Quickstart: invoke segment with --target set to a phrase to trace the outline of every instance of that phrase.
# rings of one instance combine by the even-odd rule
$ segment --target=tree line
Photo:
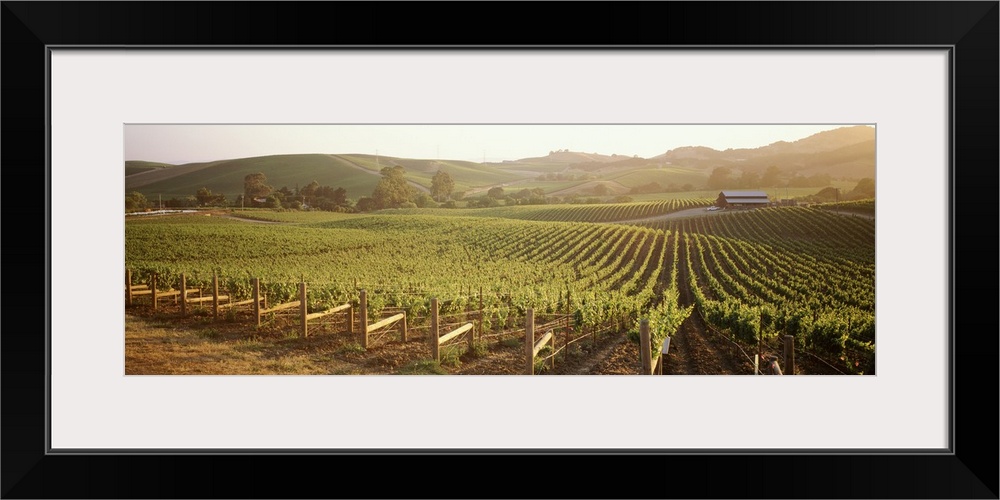
[[[751,189],[771,187],[824,187],[830,185],[832,179],[829,174],[816,174],[809,176],[797,174],[788,177],[776,166],[771,165],[761,174],[751,170],[745,170],[737,177],[730,167],[715,167],[706,182],[709,189]]]
[[[175,197],[163,201],[160,205],[165,208],[218,207],[247,207],[309,209],[342,212],[363,212],[387,208],[397,208],[437,206],[439,202],[449,202],[454,190],[454,181],[447,172],[438,171],[432,179],[430,194],[420,193],[406,181],[404,168],[398,165],[380,170],[381,178],[370,196],[362,196],[353,204],[345,188],[321,185],[315,180],[300,188],[291,189],[284,187],[276,189],[269,185],[265,174],[260,172],[245,175],[243,192],[230,203],[225,194],[212,192],[208,187],[199,188],[194,195],[179,199]],[[125,211],[139,211],[154,208],[154,204],[138,191],[132,191],[125,195]]]

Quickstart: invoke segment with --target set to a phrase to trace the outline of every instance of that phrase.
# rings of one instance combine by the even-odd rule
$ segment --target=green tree
[[[308,202],[312,197],[316,195],[316,191],[320,186],[318,181],[314,180],[299,190],[299,194]]]
[[[378,208],[399,208],[403,203],[412,202],[416,194],[416,190],[408,184],[404,177],[405,171],[403,167],[398,165],[391,167],[384,167],[380,172],[382,176],[375,188],[371,197]]]
[[[347,193],[345,189],[341,187],[339,187],[333,191],[331,200],[332,199],[335,204],[339,206],[345,206],[349,205],[347,198]]]
[[[265,207],[270,208],[282,208],[281,199],[277,195],[273,194],[266,197]]]
[[[495,199],[499,199],[504,197],[504,191],[502,187],[497,186],[492,188],[488,190],[487,195],[490,198]]]
[[[757,188],[761,186],[761,181],[759,176],[757,173],[750,171],[743,171],[739,183],[742,188]]]
[[[437,207],[437,204],[433,198],[429,195],[424,193],[421,193],[416,196],[415,203],[417,207],[422,208],[433,208]]]
[[[125,209],[129,211],[144,210],[148,205],[146,197],[142,194],[136,191],[128,193],[125,197]]]
[[[729,187],[732,182],[730,175],[732,170],[727,167],[716,167],[712,172],[707,182],[708,187],[711,189],[723,189]]]
[[[767,168],[762,177],[761,182],[761,186],[766,187],[772,187],[779,186],[780,182],[781,170],[776,166],[772,165]]]
[[[204,187],[197,190],[195,196],[198,201],[199,205],[204,206],[208,205],[215,201],[216,197],[212,193],[210,189],[206,187]]]
[[[376,203],[374,199],[367,197],[362,197],[357,200],[356,206],[357,210],[361,212],[366,212],[374,210],[378,208]]]
[[[442,170],[439,170],[432,178],[430,194],[437,200],[444,201],[450,196],[454,189],[454,181],[448,173]]]
[[[868,198],[875,197],[876,192],[874,179],[870,178],[861,178],[852,190],[850,195],[861,198]]]
[[[832,187],[828,187],[821,190],[811,197],[816,201],[829,202],[839,201],[839,189]]]
[[[267,184],[266,176],[262,173],[258,172],[245,176],[244,185],[244,195],[252,200],[255,198],[265,198],[272,193],[272,187]]]

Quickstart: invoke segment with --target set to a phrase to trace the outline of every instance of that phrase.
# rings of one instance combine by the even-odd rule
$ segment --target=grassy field
[[[159,162],[137,161],[131,160],[125,162],[125,171],[124,175],[127,176],[150,171],[173,167],[173,165]]]
[[[406,171],[405,178],[429,188],[433,177],[439,169],[447,172],[454,182],[456,191],[463,191],[472,188],[510,182],[523,178],[523,176],[503,171],[471,162],[448,160],[436,160],[404,159],[388,157],[379,157],[377,161],[374,155],[351,154],[338,156],[373,172],[378,172],[381,167],[392,165],[402,165]]]
[[[293,190],[315,180],[321,185],[344,188],[349,198],[354,199],[371,194],[380,177],[358,169],[345,161],[329,155],[307,154],[303,155],[280,155],[214,162],[208,166],[181,176],[171,177],[135,188],[151,200],[158,196],[184,198],[192,196],[202,187],[207,187],[214,193],[225,193],[231,202],[243,191],[245,175],[257,172],[265,173],[267,183],[275,189],[286,187]]]
[[[503,162],[505,163],[493,164],[496,168],[506,171],[519,172],[559,173],[566,169],[568,164],[564,163],[555,163],[533,162],[528,163],[512,162]]]
[[[664,188],[671,184],[682,186],[689,183],[695,186],[703,186],[707,180],[707,172],[704,170],[679,167],[666,167],[655,169],[643,169],[633,170],[622,173],[614,173],[606,175],[603,179],[616,181],[627,187],[631,188],[655,182],[659,183]]]

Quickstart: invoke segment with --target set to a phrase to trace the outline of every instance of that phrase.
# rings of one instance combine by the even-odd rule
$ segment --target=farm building
[[[768,206],[770,202],[766,193],[761,191],[721,191],[717,199],[716,205],[724,208],[749,208],[764,207]]]

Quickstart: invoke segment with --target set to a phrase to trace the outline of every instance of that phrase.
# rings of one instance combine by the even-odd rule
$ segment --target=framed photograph
[[[995,402],[955,380],[996,381],[996,346],[995,325],[955,314],[962,299],[996,292],[956,279],[973,247],[956,222],[973,218],[978,249],[995,240],[995,216],[968,187],[997,186],[997,2],[725,4],[733,19],[758,20],[754,33],[721,25],[698,31],[676,20],[704,18],[717,4],[580,4],[578,15],[590,20],[629,19],[612,46],[583,35],[572,45],[514,45],[472,36],[453,46],[404,20],[468,7],[461,4],[173,4],[4,2],[4,166],[21,165],[45,186],[44,235],[37,250],[22,249],[29,238],[7,239],[20,267],[46,270],[37,300],[16,309],[19,322],[4,338],[4,496],[300,496],[317,480],[289,485],[285,474],[312,460],[361,480],[378,480],[391,469],[401,477],[372,496],[411,497],[438,472],[487,454],[530,472],[561,460],[614,470],[621,458],[657,486],[620,496],[997,498],[996,454],[996,428],[980,428],[972,419],[996,414]],[[618,328],[629,361],[558,371],[598,343],[601,323],[584,313],[582,297],[623,287],[678,292],[677,282],[653,280],[672,242],[730,269],[767,267],[770,278],[705,285],[711,305],[692,308],[706,325],[723,328],[736,347],[756,339],[759,347],[719,373],[786,371],[785,375],[819,375],[823,363],[839,375],[764,377],[713,376],[668,365],[688,352],[673,308],[644,309]],[[585,279],[572,255],[603,243],[590,226],[538,222],[589,203],[595,218],[628,224],[647,239],[596,252],[635,260]],[[684,209],[701,221],[735,219],[727,234],[785,208],[798,229],[826,239],[742,247],[668,218]],[[518,282],[511,262],[532,249],[504,251],[484,243],[519,233],[568,242],[530,255],[553,256],[544,268],[517,260],[526,273],[559,272],[560,285],[539,291],[541,279]],[[323,164],[305,175],[337,168],[353,172],[285,187],[267,157],[324,153]],[[789,301],[761,302],[745,322],[722,297],[750,286],[768,289],[743,298],[803,296],[815,313],[796,316]],[[343,236],[324,253],[358,252],[350,271],[322,270],[299,249],[334,232]],[[673,191],[708,194],[651,202],[640,191],[681,171],[700,176]],[[506,8],[487,22],[491,29],[540,29],[557,21]],[[189,242],[144,213],[217,207],[181,217]],[[815,326],[789,337],[814,361],[795,370],[780,341],[803,321]],[[207,469],[243,472],[214,475],[210,493],[186,479]],[[551,491],[584,497],[591,486],[554,479]],[[518,481],[503,481],[490,495],[526,496]],[[476,372],[458,367],[480,365],[507,348],[511,359]],[[761,180],[770,164],[795,196]],[[597,214],[603,202],[635,211],[636,217]],[[816,262],[815,285],[802,283],[801,261]],[[448,251],[451,238],[461,250],[489,252],[495,262]],[[420,273],[420,265],[456,263],[453,273]],[[38,208],[15,205],[8,214],[37,221]],[[294,238],[281,235],[282,223],[311,224]],[[660,152],[637,145],[643,134],[663,139]],[[669,477],[687,477],[703,486],[674,490]],[[394,172],[409,199],[390,199]],[[813,170],[780,172],[788,156]],[[287,270],[274,263],[291,254],[304,262]],[[373,271],[393,259],[411,259],[391,272]],[[741,150],[774,147],[756,161]],[[143,180],[170,170],[173,184]],[[502,148],[533,142],[538,154]],[[835,248],[819,259],[801,248]],[[432,248],[437,256],[420,263],[415,253]],[[395,360],[377,342],[408,354]],[[627,376],[650,370],[680,377]],[[255,320],[257,335],[237,338]]]

